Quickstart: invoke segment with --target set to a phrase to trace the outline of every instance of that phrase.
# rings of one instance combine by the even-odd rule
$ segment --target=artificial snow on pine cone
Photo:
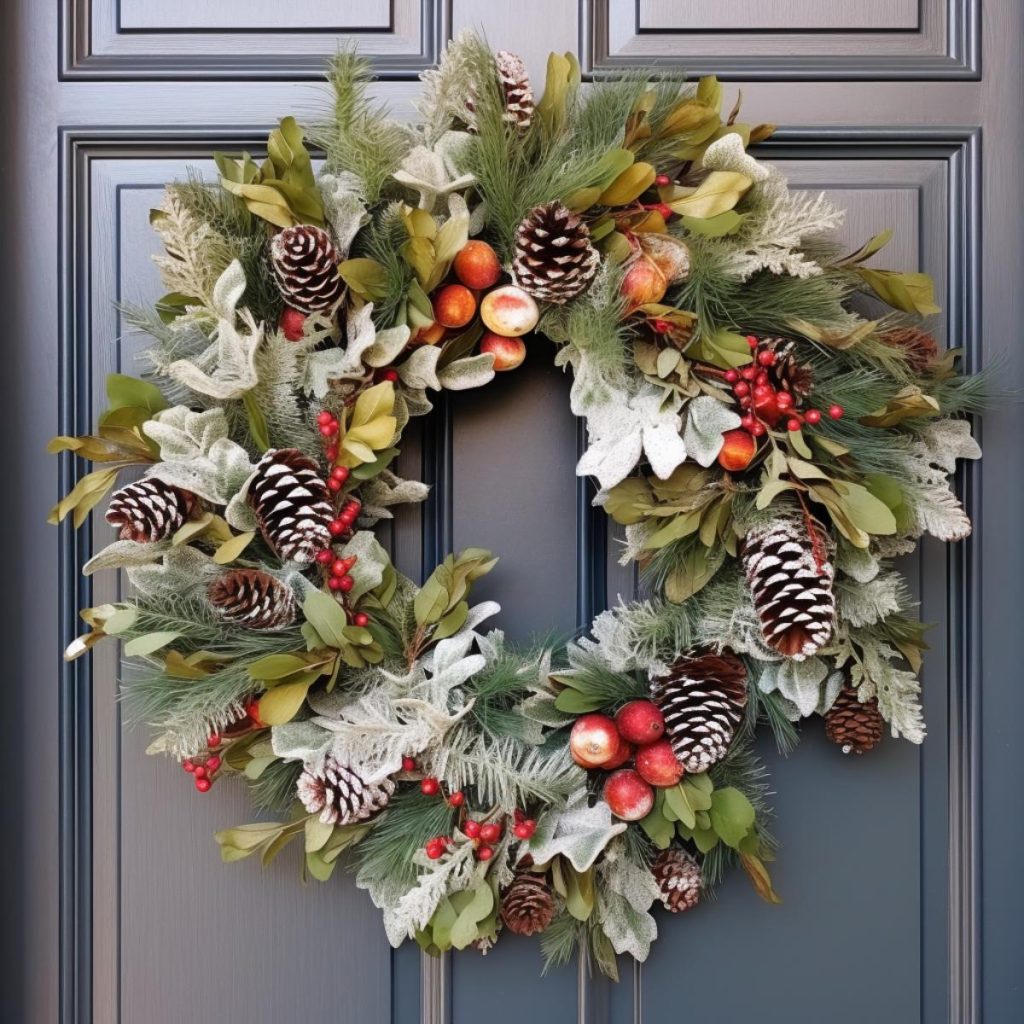
[[[311,225],[299,225],[281,230],[270,241],[270,262],[281,294],[286,304],[307,314],[332,308],[342,298],[344,283],[338,272],[340,257],[327,231]]]
[[[884,722],[875,697],[861,703],[856,687],[844,686],[825,716],[825,730],[827,738],[841,747],[844,754],[853,753],[860,755],[873,749],[881,740],[884,732]]]
[[[280,558],[303,563],[311,563],[318,552],[328,547],[331,540],[329,525],[333,517],[333,509],[326,484],[320,476],[316,463],[297,449],[272,450],[266,453],[258,464],[248,490],[248,501],[255,511],[262,535]]]
[[[812,392],[814,380],[811,368],[797,357],[795,342],[782,338],[770,338],[762,340],[762,347],[773,352],[775,361],[766,368],[769,382],[776,390],[789,392],[795,399],[804,399]]]
[[[698,902],[700,897],[701,875],[700,867],[695,858],[680,848],[671,846],[658,854],[651,866],[651,871],[659,887],[659,897],[663,905],[672,913],[679,913],[693,908]]]
[[[754,530],[745,538],[742,550],[742,562],[747,582],[761,625],[763,639],[770,649],[799,661],[814,654],[831,639],[835,614],[835,601],[833,590],[834,569],[831,562],[829,538],[821,524],[810,518],[786,517]]]
[[[517,229],[512,268],[513,277],[517,285],[537,300],[559,304],[569,301],[585,290],[596,274],[601,257],[591,242],[589,230],[581,218],[558,201],[536,206],[523,220]]]
[[[109,524],[119,527],[119,539],[140,542],[154,542],[169,538],[187,521],[197,500],[192,493],[151,477],[125,485],[112,495],[105,518]]]
[[[292,588],[264,571],[252,569],[234,569],[215,580],[208,589],[208,597],[224,620],[252,629],[261,630],[270,630],[282,628],[294,622],[297,615],[297,605]]]
[[[546,930],[554,915],[555,903],[551,889],[544,876],[531,871],[519,871],[501,895],[501,917],[506,927],[513,933],[528,936]]]
[[[356,770],[328,755],[321,772],[314,772],[307,768],[299,777],[296,784],[297,796],[308,813],[318,813],[321,823],[342,826],[365,820],[386,807],[395,788],[395,783],[389,778],[374,784],[367,784]]]
[[[682,654],[665,674],[651,678],[651,695],[664,717],[667,737],[677,758],[688,774],[703,773],[722,759],[730,748],[747,702],[747,673],[743,661],[732,653],[697,649]]]
[[[525,64],[517,54],[502,50],[495,53],[495,60],[504,97],[505,108],[504,119],[515,126],[520,133],[524,133],[532,122],[534,111],[534,98]]]

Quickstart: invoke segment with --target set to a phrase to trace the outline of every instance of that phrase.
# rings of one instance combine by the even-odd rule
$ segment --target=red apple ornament
[[[433,298],[433,309],[436,322],[444,327],[455,328],[463,327],[471,321],[476,312],[476,300],[471,291],[462,284],[450,284],[440,289]]]
[[[684,774],[684,767],[677,759],[668,740],[661,740],[641,748],[636,755],[635,764],[637,773],[647,782],[656,787],[669,787],[677,784]]]
[[[493,369],[498,372],[507,371],[517,368],[524,361],[526,354],[526,345],[520,338],[501,335],[489,330],[484,335],[480,342],[480,353],[485,354],[490,353],[494,356]]]
[[[520,287],[507,285],[488,292],[483,298],[480,307],[481,318],[488,329],[497,334],[507,337],[518,337],[533,329],[539,320],[539,309],[534,299]]]
[[[661,738],[665,730],[665,721],[660,709],[650,700],[635,700],[627,703],[616,713],[615,723],[621,737],[631,743],[642,745],[651,743]]]
[[[588,768],[602,767],[615,759],[619,752],[621,741],[613,720],[606,715],[595,713],[582,715],[576,722],[571,730],[569,742],[570,752],[574,760],[583,767]]]
[[[603,770],[610,771],[622,767],[634,756],[635,748],[632,744],[624,740],[620,740],[619,750],[616,756],[610,761],[602,766]]]
[[[482,240],[470,240],[456,255],[453,264],[454,271],[460,282],[471,289],[477,290],[489,288],[495,284],[501,275],[501,266],[494,249]]]
[[[718,456],[719,465],[724,469],[735,472],[745,469],[751,462],[756,452],[757,443],[751,432],[742,427],[724,432],[723,437],[723,444]]]
[[[654,793],[650,785],[633,769],[619,769],[608,777],[603,790],[603,798],[615,816],[626,821],[637,821],[643,818],[651,811],[654,801]]]

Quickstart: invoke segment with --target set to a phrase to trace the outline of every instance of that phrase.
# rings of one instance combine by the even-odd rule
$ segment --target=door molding
[[[948,845],[948,950],[950,1019],[958,1024],[980,1024],[981,931],[980,926],[980,708],[981,654],[978,643],[981,612],[980,546],[970,539],[947,550],[947,603],[949,608]],[[89,319],[90,188],[95,160],[162,156],[206,159],[213,148],[261,147],[269,125],[249,125],[239,128],[209,127],[67,128],[58,130],[59,273],[59,433],[84,433],[92,426]],[[759,150],[770,158],[820,156],[837,159],[933,159],[946,161],[948,189],[947,305],[950,334],[962,341],[967,369],[978,368],[981,312],[980,129],[976,127],[917,127],[827,126],[783,129]],[[92,1020],[92,755],[91,666],[88,659],[61,664],[59,718],[60,808],[60,1024],[85,1024]],[[451,415],[441,400],[427,424],[429,442],[424,445],[424,479],[437,485],[424,510],[423,561],[446,552],[451,542]],[[590,505],[589,482],[580,480],[577,492],[577,618],[585,625],[605,602],[606,528],[604,517]],[[90,604],[91,584],[79,571],[92,552],[89,533],[63,523],[59,535],[60,632],[64,644],[77,634],[77,610]],[[450,1019],[446,963],[432,960],[420,974],[424,1024],[446,1024]],[[590,986],[583,971],[579,983],[580,1023],[604,1019],[606,986]],[[958,471],[958,490],[971,517],[979,521],[981,469],[973,464]],[[67,453],[59,458],[58,485],[65,494],[82,473]],[[634,976],[634,1019],[639,1024],[642,968]]]

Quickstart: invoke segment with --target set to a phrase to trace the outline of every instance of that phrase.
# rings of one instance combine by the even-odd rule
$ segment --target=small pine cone
[[[815,653],[831,639],[835,614],[833,587],[834,570],[831,563],[828,537],[823,527],[816,521],[785,518],[750,533],[743,544],[742,559],[745,575],[761,624],[763,639],[770,648],[787,657],[801,660]]]
[[[255,475],[249,486],[249,502],[255,511],[262,534],[280,558],[305,563],[311,562],[319,551],[329,546],[331,539],[329,525],[334,515],[328,489],[320,476],[316,463],[297,449],[272,450],[265,454],[257,466]]]
[[[119,489],[112,495],[106,515],[107,522],[120,528],[119,539],[140,542],[153,542],[169,538],[188,520],[197,499],[192,493],[165,483],[153,476],[129,484]]]
[[[651,696],[664,715],[667,736],[675,754],[687,773],[694,774],[704,772],[722,759],[729,750],[747,702],[747,677],[745,665],[737,656],[727,651],[720,654],[706,649],[694,649],[682,654],[665,675],[652,677],[650,683]]]
[[[236,569],[226,573],[211,584],[208,591],[209,599],[226,621],[257,630],[271,630],[285,627],[294,622],[297,614],[296,600],[292,588],[266,572],[250,569]]]
[[[395,783],[389,778],[368,786],[356,770],[328,755],[321,773],[304,770],[297,780],[297,796],[308,813],[319,813],[321,823],[342,826],[365,820],[386,807],[395,788]]]
[[[495,59],[500,81],[505,99],[505,110],[504,119],[515,126],[518,132],[523,133],[530,127],[534,112],[534,98],[527,70],[523,61],[518,55],[504,50],[496,53]]]
[[[844,754],[853,753],[860,755],[873,749],[883,737],[884,721],[878,707],[877,699],[873,697],[861,703],[856,687],[844,686],[825,716],[825,729],[827,738],[841,747]]]
[[[528,936],[545,930],[552,920],[555,909],[554,899],[550,888],[544,876],[530,871],[519,871],[501,897],[501,917],[506,927],[513,933]]]
[[[271,264],[280,292],[287,305],[307,314],[332,308],[342,298],[344,283],[338,272],[340,257],[328,233],[313,225],[299,225],[284,229],[274,235],[270,243]]]
[[[562,304],[582,293],[596,274],[600,261],[599,253],[591,243],[589,230],[581,218],[558,201],[535,207],[520,224],[517,230],[512,270],[516,283],[537,300]]]
[[[939,350],[937,342],[933,335],[915,326],[894,327],[881,333],[878,337],[885,344],[891,347],[901,349],[909,367],[919,373],[925,373],[939,358]]]
[[[700,901],[701,869],[695,858],[679,847],[669,847],[659,853],[651,866],[651,870],[659,886],[661,903],[672,913],[679,913],[693,908]]]
[[[813,389],[814,380],[811,368],[806,364],[800,361],[796,354],[795,342],[782,338],[763,339],[762,344],[775,353],[775,362],[768,369],[769,380],[777,390],[787,391],[797,399],[807,398]]]

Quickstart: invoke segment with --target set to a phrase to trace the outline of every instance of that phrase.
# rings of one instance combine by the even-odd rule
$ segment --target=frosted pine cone
[[[659,853],[652,865],[651,870],[659,886],[661,903],[672,913],[682,912],[693,908],[699,902],[701,881],[701,871],[696,859],[680,848],[670,847]]]
[[[209,599],[226,621],[257,630],[270,630],[284,627],[294,622],[297,614],[296,600],[291,588],[266,572],[252,569],[236,569],[226,573],[211,584],[208,593]]]
[[[156,478],[151,477],[128,484],[112,494],[106,516],[107,523],[120,527],[119,539],[140,542],[153,542],[169,538],[187,521],[195,504],[196,496],[189,492],[168,484]]]
[[[329,546],[331,538],[329,525],[334,515],[326,483],[321,479],[316,463],[297,449],[268,450],[260,461],[249,487],[248,497],[264,537],[280,558],[303,563],[312,562],[318,552]]]
[[[327,231],[311,225],[299,225],[281,230],[272,239],[270,245],[271,265],[281,294],[287,305],[307,314],[333,308],[342,297],[345,285],[338,272],[340,257]]]
[[[297,781],[297,796],[308,813],[318,813],[321,823],[335,825],[346,825],[365,820],[386,807],[395,788],[394,782],[390,778],[368,786],[356,770],[327,755],[322,772],[318,773],[305,769]]]
[[[503,922],[511,932],[521,935],[532,935],[546,929],[554,916],[555,904],[551,889],[544,876],[530,871],[519,871],[501,896],[501,914]]]
[[[583,292],[596,274],[600,261],[599,253],[591,243],[589,230],[581,218],[558,201],[535,207],[520,224],[517,230],[512,270],[516,283],[537,300],[562,304]]]
[[[524,133],[529,127],[532,121],[534,112],[534,98],[525,64],[518,55],[505,50],[496,52],[495,60],[505,100],[505,110],[504,119],[515,126],[520,133]]]

